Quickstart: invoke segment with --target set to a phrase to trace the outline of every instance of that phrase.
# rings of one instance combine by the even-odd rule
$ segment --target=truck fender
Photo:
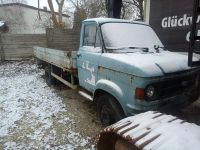
[[[95,95],[98,90],[101,90],[106,92],[113,96],[118,102],[121,106],[125,114],[124,104],[122,103],[123,97],[122,99],[123,95],[123,92],[121,88],[115,83],[111,81],[103,79],[101,80],[99,80],[96,84],[96,88],[94,93],[94,97],[95,99]]]

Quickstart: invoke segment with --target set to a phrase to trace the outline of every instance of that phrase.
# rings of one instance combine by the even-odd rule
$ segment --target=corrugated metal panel
[[[135,116],[129,117],[120,121],[119,122],[104,129],[104,131],[100,134],[111,133],[116,134],[135,146],[139,149],[150,150],[173,150],[179,150],[198,149],[199,146],[200,148],[200,127],[194,124],[188,123],[187,122],[170,115],[168,115],[158,112],[154,112],[150,111],[150,112],[143,113]]]

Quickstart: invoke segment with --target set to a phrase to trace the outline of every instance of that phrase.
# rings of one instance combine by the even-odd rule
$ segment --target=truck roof
[[[147,24],[141,21],[134,21],[121,19],[107,18],[90,18],[92,19],[87,19],[82,22],[88,22],[92,21],[97,23],[100,24],[112,22],[118,22],[131,23],[142,24],[147,25]]]

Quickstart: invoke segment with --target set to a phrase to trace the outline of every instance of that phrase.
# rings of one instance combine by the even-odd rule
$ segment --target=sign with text
[[[150,9],[150,22],[149,22],[151,26],[156,32],[159,37],[166,48],[172,51],[179,51],[179,52],[183,51],[187,52],[189,47],[190,32],[192,21],[192,19],[193,1],[189,0],[176,1],[174,0],[151,0]],[[197,23],[200,23],[200,15],[197,19]],[[200,34],[200,29],[198,32],[199,36]]]

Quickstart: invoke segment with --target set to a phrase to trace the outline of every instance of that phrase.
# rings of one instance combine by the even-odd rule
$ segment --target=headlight
[[[149,98],[153,97],[155,92],[155,88],[152,86],[148,86],[146,90],[146,96]]]

